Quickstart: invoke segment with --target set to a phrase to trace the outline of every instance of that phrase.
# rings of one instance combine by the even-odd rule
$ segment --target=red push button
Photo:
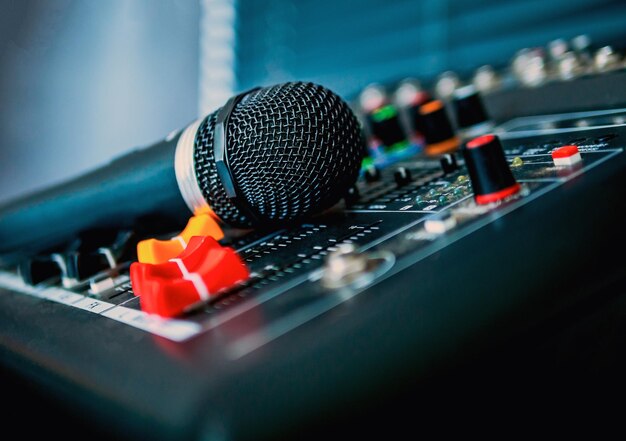
[[[568,145],[557,148],[553,151],[551,155],[556,166],[571,166],[576,164],[582,161],[582,159],[578,147],[575,145]]]
[[[177,257],[160,264],[153,264],[134,262],[130,269],[131,281],[134,293],[140,297],[140,303],[143,311],[165,317],[172,317],[180,315],[196,305],[207,301],[218,292],[248,278],[249,271],[232,248],[222,247],[213,238],[206,236],[193,236],[184,252]]]

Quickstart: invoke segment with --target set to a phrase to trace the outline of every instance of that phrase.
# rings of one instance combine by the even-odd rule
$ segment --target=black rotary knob
[[[376,109],[367,115],[367,119],[369,123],[372,136],[382,143],[385,147],[386,151],[404,147],[408,142],[400,118],[398,111],[393,105],[388,104]]]
[[[468,85],[455,90],[453,103],[458,127],[461,136],[468,139],[481,135],[490,133],[493,129],[494,125],[487,113],[481,97],[478,91],[472,85]]]
[[[357,186],[355,185],[348,189],[348,190],[345,196],[344,195],[344,200],[347,206],[351,206],[355,204],[359,201],[360,197],[360,193]]]
[[[424,152],[429,156],[434,156],[455,151],[459,146],[460,142],[449,119],[442,101],[436,100],[427,103],[421,106],[419,112],[420,112],[419,127],[424,137],[425,143],[425,147]]]
[[[445,174],[449,174],[455,172],[459,168],[456,159],[455,155],[452,153],[449,153],[442,155],[440,159],[440,163],[442,170]]]
[[[463,152],[474,193],[475,199],[478,204],[485,204],[501,200],[520,191],[521,187],[516,181],[508,165],[499,139],[495,135],[489,134],[475,138],[467,143]]]
[[[371,183],[376,182],[381,180],[381,173],[379,169],[375,166],[373,165],[369,165],[364,171],[364,177],[366,181],[366,182]]]
[[[394,179],[399,188],[411,182],[412,178],[410,170],[405,167],[398,167],[394,172]]]

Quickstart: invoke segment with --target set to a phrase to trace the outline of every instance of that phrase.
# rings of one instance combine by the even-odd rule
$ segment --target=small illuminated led
[[[577,146],[573,145],[567,145],[558,148],[553,151],[552,154],[553,161],[556,166],[571,166],[576,164],[582,161],[580,153]]]
[[[469,178],[465,175],[459,175],[457,178],[457,182],[459,183],[463,183],[467,181],[468,181]]]
[[[435,234],[442,234],[448,231],[456,226],[456,218],[447,213],[440,216],[427,219],[424,224],[424,228],[428,233]]]
[[[513,158],[511,162],[511,167],[521,167],[524,163],[521,157],[517,156]]]

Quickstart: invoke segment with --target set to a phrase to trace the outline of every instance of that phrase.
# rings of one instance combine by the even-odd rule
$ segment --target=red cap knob
[[[499,138],[492,134],[488,134],[476,138],[468,142],[463,153],[477,204],[486,204],[500,200],[519,192],[522,187],[516,181],[510,169],[506,159]]]

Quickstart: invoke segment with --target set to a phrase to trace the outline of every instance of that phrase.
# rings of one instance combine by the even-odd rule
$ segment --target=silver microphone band
[[[175,154],[175,173],[178,186],[181,194],[186,204],[193,213],[202,212],[206,211],[209,207],[203,195],[196,177],[195,171],[194,148],[196,135],[201,124],[204,119],[199,119],[185,128],[177,143]]]

